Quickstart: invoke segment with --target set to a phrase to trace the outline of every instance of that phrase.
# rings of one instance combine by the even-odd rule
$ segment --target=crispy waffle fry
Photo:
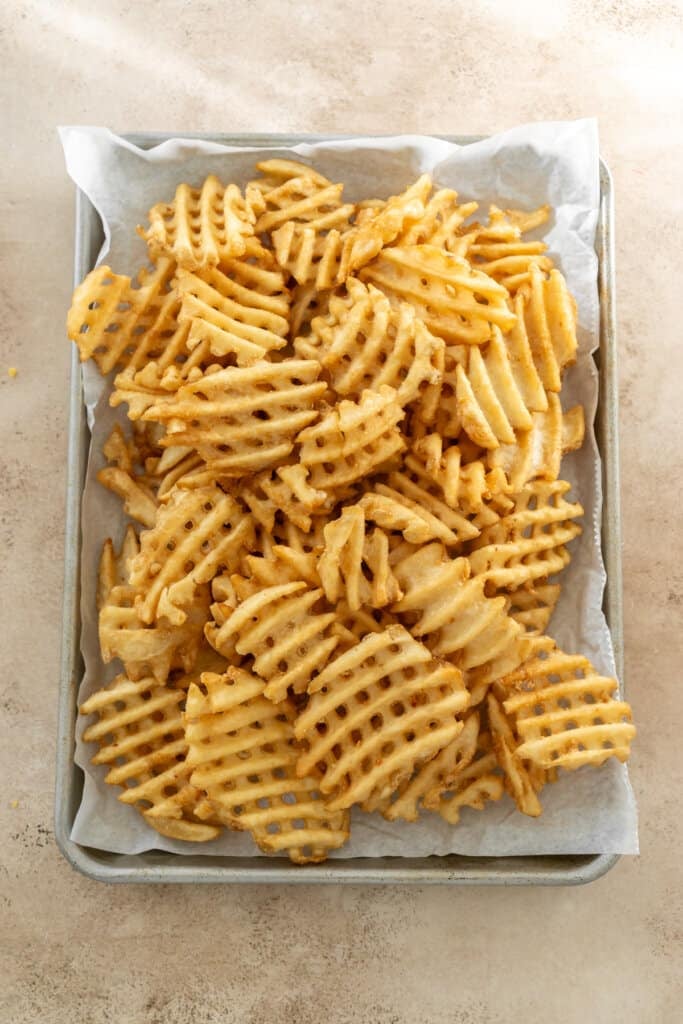
[[[422,479],[414,480],[410,473],[405,472],[391,472],[388,476],[389,486],[378,485],[376,489],[377,493],[393,497],[405,507],[412,510],[431,526],[437,521],[441,523],[441,530],[432,529],[433,536],[439,537],[446,543],[451,544],[473,539],[479,535],[479,528],[469,521],[463,513],[443,503],[439,489],[429,485],[428,481]],[[428,539],[425,532],[424,539]],[[406,539],[410,539],[405,533]]]
[[[379,390],[383,384],[396,389],[398,403],[402,406],[414,401],[426,385],[439,383],[443,368],[444,342],[430,334],[409,304],[403,303],[394,309],[385,296],[371,285],[367,287],[353,277],[347,281],[347,296],[331,298],[328,315],[313,319],[311,335],[295,341],[295,349],[301,358],[318,358],[329,377],[332,386],[338,395],[358,398],[365,389]]]
[[[116,367],[128,367],[134,371],[152,360],[158,360],[168,352],[175,356],[186,352],[187,328],[177,323],[179,301],[171,286],[176,264],[162,257],[152,269],[142,268],[133,282],[130,277],[114,274],[106,264],[93,270],[75,290],[67,319],[67,335],[77,344],[82,362],[92,357],[102,374],[106,374]]]
[[[497,588],[516,589],[535,580],[544,579],[560,570],[570,559],[565,546],[581,532],[581,527],[571,520],[583,514],[583,508],[577,503],[568,503],[564,497],[571,486],[565,481],[533,481],[514,498],[514,508],[497,522],[485,528],[472,543],[473,549],[470,554],[471,570]]]
[[[375,522],[386,530],[400,532],[406,541],[412,544],[419,544],[438,539],[447,545],[457,545],[462,538],[462,534],[457,533],[441,522],[439,518],[420,504],[399,491],[380,483],[375,485],[372,491],[365,494],[359,504],[366,518]],[[464,536],[471,536],[469,530],[465,529]]]
[[[485,448],[497,448],[501,443],[514,444],[516,439],[515,431],[530,431],[533,425],[531,413],[535,410],[526,406],[523,396],[523,388],[517,387],[516,378],[520,372],[511,359],[505,342],[499,330],[494,325],[491,339],[484,350],[472,346],[468,354],[467,367],[459,363],[456,368],[456,400],[459,419],[463,429],[476,444]],[[547,408],[547,400],[544,394],[541,409]]]
[[[326,226],[330,228],[339,223],[345,223],[353,209],[351,205],[342,203],[343,184],[334,184],[304,165],[300,165],[300,172],[288,177],[276,178],[266,171],[265,178],[251,182],[251,191],[258,190],[261,194],[264,208],[255,225],[255,233],[274,232],[288,222]],[[260,170],[263,165],[256,165]]]
[[[243,257],[223,262],[220,267],[207,267],[199,271],[178,270],[177,288],[181,301],[178,322],[190,321],[188,347],[191,352],[204,343],[212,357],[241,366],[248,366],[262,359],[266,353],[284,347],[288,331],[289,297],[282,274],[269,253],[254,238]]]
[[[185,760],[187,750],[182,713],[190,677],[169,680],[161,686],[151,677],[134,682],[122,675],[87,699],[80,707],[81,715],[98,715],[97,721],[84,730],[84,742],[97,742],[100,748],[91,761],[97,765],[107,765],[109,769],[104,781],[124,788],[118,800],[136,807],[150,826],[162,835],[187,841],[202,842],[215,838],[221,832],[218,824],[199,819],[197,812],[204,802],[204,793],[190,783],[190,769]],[[214,667],[218,668],[219,658],[213,655]]]
[[[479,715],[475,710],[466,716],[457,735],[434,757],[420,766],[411,779],[405,781],[391,798],[384,802],[384,806],[373,806],[374,801],[368,801],[363,807],[367,810],[379,810],[387,820],[417,821],[421,807],[437,806],[442,793],[446,791],[458,775],[469,763],[475,754],[479,730]]]
[[[424,486],[433,493],[435,483],[449,508],[462,511],[466,515],[478,516],[486,509],[490,508],[506,512],[513,505],[506,492],[510,489],[502,471],[497,469],[489,470],[481,459],[463,465],[462,448],[456,444],[444,447],[443,438],[437,434],[427,434],[413,444],[413,453],[405,458],[404,465],[414,483]]]
[[[131,525],[126,532],[120,551],[116,553],[111,540],[105,541],[100,561],[98,587],[99,638],[102,659],[107,664],[117,657],[123,663],[127,676],[134,682],[146,676],[153,676],[158,683],[164,683],[173,669],[182,669],[188,673],[194,666],[203,636],[204,623],[208,617],[209,594],[207,585],[199,587],[185,621],[179,627],[164,618],[150,626],[142,622],[135,607],[136,590],[128,584],[128,564],[139,552],[139,541]]]
[[[488,733],[480,732],[477,741],[477,750],[475,756],[466,767],[455,776],[449,787],[432,807],[452,826],[460,821],[460,812],[463,807],[469,807],[478,810],[483,810],[487,802],[500,800],[504,792],[503,778],[498,772],[498,765],[496,757],[491,748],[491,739]]]
[[[556,480],[559,475],[562,456],[569,451],[578,449],[583,442],[584,430],[584,415],[582,406],[576,406],[564,414],[558,396],[548,392],[548,411],[532,413],[532,430],[517,433],[514,444],[502,444],[494,450],[487,452],[486,459],[491,468],[505,473],[513,492],[520,491],[528,482],[537,478]]]
[[[448,250],[449,252],[460,251],[461,236],[459,232],[465,220],[479,208],[475,201],[459,205],[457,192],[449,189],[440,189],[426,202],[423,215],[405,228],[395,240],[399,247],[427,244]]]
[[[515,671],[505,676],[496,684],[505,712],[509,718],[519,739],[516,754],[543,769],[563,768],[572,770],[586,764],[601,765],[612,756],[624,762],[630,754],[630,744],[637,731],[631,722],[631,707],[613,696],[619,687],[615,679],[599,675],[586,657],[570,655],[557,650],[543,657],[532,658]]]
[[[100,483],[122,499],[124,510],[127,515],[147,527],[153,527],[156,517],[157,503],[149,488],[138,482],[131,473],[117,467],[109,466],[98,471],[97,478]]]
[[[481,681],[484,669],[492,664],[510,663],[516,666],[523,660],[524,652],[518,643],[522,630],[521,626],[507,615],[505,598],[486,597],[483,578],[471,578],[470,564],[466,558],[450,559],[441,543],[433,543],[423,546],[392,566],[404,596],[391,609],[409,624],[414,635],[424,638],[436,656],[446,656],[465,671],[480,670],[477,679]]]
[[[530,267],[530,282],[522,290],[524,298],[523,312],[526,330],[537,371],[545,389],[552,392],[560,392],[562,371],[575,361],[577,348],[575,303],[567,288],[564,276],[557,270],[553,270],[547,275],[535,264]]]
[[[405,443],[396,425],[405,415],[397,401],[395,389],[383,385],[377,392],[365,390],[357,403],[345,399],[322,416],[320,422],[301,431],[297,439],[300,445],[300,463],[309,470],[309,482],[312,487],[325,491],[333,491],[377,471],[395,455],[404,449]]]
[[[431,333],[443,338],[450,344],[482,344],[490,338],[493,324],[507,332],[516,320],[507,305],[508,294],[504,287],[479,271],[473,270],[465,259],[453,256],[443,250],[431,245],[384,249],[374,262],[360,271],[360,279],[374,284],[396,301],[410,301]]]
[[[155,526],[141,535],[141,548],[130,564],[130,584],[139,590],[135,606],[143,622],[151,623],[165,616],[173,625],[182,625],[186,620],[199,586],[209,582],[223,567],[232,568],[240,549],[253,529],[251,518],[242,511],[235,501],[215,486],[177,492],[159,509]]]
[[[295,464],[290,466],[281,466],[274,470],[266,470],[250,479],[240,490],[240,496],[252,513],[255,519],[263,528],[272,533],[274,528],[276,514],[281,513],[296,526],[307,533],[311,529],[312,515],[318,511],[326,504],[327,494],[312,487],[308,482],[308,470],[303,466]]]
[[[402,626],[391,626],[380,632],[369,634],[353,648],[334,660],[309,686],[310,702],[295,723],[295,734],[304,746],[296,771],[303,777],[316,766],[324,772],[319,786],[331,810],[345,809],[375,794],[381,799],[393,792],[412,772],[450,742],[463,727],[457,717],[470,701],[459,671],[453,666],[434,660],[428,648],[414,640]]]
[[[514,800],[519,811],[529,816],[538,817],[543,811],[537,794],[546,781],[544,772],[540,772],[523,757],[509,721],[495,696],[489,692],[487,700],[488,714],[493,746],[497,761],[504,775],[506,789]]]
[[[267,853],[286,852],[295,864],[323,862],[330,850],[339,849],[349,838],[349,816],[344,812],[330,812],[325,806],[313,777],[298,778],[295,771],[297,756],[293,727],[295,709],[288,701],[275,705],[263,696],[263,681],[241,669],[230,668],[223,676],[206,672],[189,690],[185,715],[185,733],[188,746],[187,762],[192,768],[191,783],[205,792],[218,818],[230,828],[249,831],[260,848]]]
[[[138,232],[147,242],[151,259],[155,261],[160,257],[172,257],[180,267],[192,270],[216,265],[244,253],[247,238],[252,235],[255,217],[235,184],[224,187],[216,175],[209,175],[198,190],[185,183],[178,186],[173,202],[156,204],[148,211],[149,229],[138,228]]]
[[[489,209],[489,220],[487,225],[472,224],[465,236],[468,242],[467,254],[472,263],[488,275],[501,282],[511,294],[530,279],[530,269],[533,263],[543,270],[552,270],[552,261],[544,255],[548,247],[542,241],[524,241],[522,235],[548,221],[550,210],[549,206],[542,206],[538,210],[527,213],[512,210],[504,211],[493,205]]]
[[[258,471],[285,459],[291,454],[297,432],[318,417],[315,406],[325,391],[325,383],[315,381],[320,367],[314,361],[286,360],[278,363],[261,362],[249,368],[227,368],[205,376],[181,388],[172,402],[152,407],[144,414],[145,420],[167,422],[167,435],[162,444],[187,445],[195,449],[213,470],[234,477]],[[311,487],[319,486],[311,474]]]
[[[242,601],[222,625],[206,625],[207,640],[220,652],[230,651],[234,647],[240,655],[254,657],[253,668],[266,683],[264,695],[276,703],[284,700],[290,687],[296,693],[303,693],[316,673],[321,671],[337,645],[337,639],[330,630],[336,615],[331,611],[319,611],[323,594],[321,589],[310,589],[303,580],[260,589]]]
[[[528,585],[512,592],[510,596],[511,603],[509,612],[510,616],[522,625],[527,632],[540,635],[545,633],[560,595],[560,583],[552,584],[537,583]]]
[[[366,517],[361,504],[346,507],[339,518],[329,523],[324,529],[325,547],[318,561],[318,570],[323,589],[328,602],[335,603],[343,598],[353,612],[364,606],[380,608],[397,601],[402,595],[389,564],[389,541],[383,530],[377,528],[366,534]]]

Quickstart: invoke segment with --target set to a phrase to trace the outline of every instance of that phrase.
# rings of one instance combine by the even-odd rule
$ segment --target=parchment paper
[[[234,148],[180,137],[143,152],[103,128],[69,127],[60,129],[69,174],[95,205],[104,221],[106,240],[101,254],[117,273],[134,274],[146,261],[146,246],[134,231],[155,201],[171,200],[178,182],[200,183],[209,172],[242,185],[254,175],[254,161],[273,156],[310,158],[324,175],[346,183],[345,198],[384,197],[399,192],[422,172],[429,171],[438,185],[457,189],[462,200],[477,199],[486,211],[488,204],[531,209],[547,202],[555,209],[551,223],[540,230],[578,303],[580,357],[568,374],[561,398],[565,408],[583,402],[588,432],[582,450],[565,458],[561,474],[575,485],[572,493],[585,507],[584,534],[571,544],[572,562],[563,575],[562,597],[549,629],[564,651],[585,653],[602,673],[615,674],[613,650],[601,606],[605,578],[599,539],[601,500],[600,465],[592,426],[599,388],[596,369],[590,354],[600,343],[595,240],[599,195],[597,126],[592,120],[524,125],[463,148],[431,137],[362,138],[277,149]],[[542,791],[543,816],[535,820],[519,814],[508,796],[479,812],[466,808],[457,827],[450,826],[437,816],[426,813],[418,824],[387,823],[379,816],[353,812],[351,842],[331,856],[420,856],[451,853],[474,855],[638,853],[637,814],[626,768],[612,759],[605,767],[568,773]],[[125,423],[125,410],[108,408],[109,382],[103,382],[93,365],[85,364],[83,372],[92,444],[83,502],[82,647],[86,668],[80,701],[116,674],[116,665],[103,666],[99,655],[95,602],[96,572],[102,541],[109,535],[119,540],[125,527],[119,501],[96,482],[95,473],[103,464],[102,445],[116,419]],[[90,766],[93,747],[82,742],[83,721],[78,726],[76,761],[86,771],[83,798],[72,830],[73,841],[100,849],[131,854],[154,848],[192,854],[259,855],[249,836],[228,832],[208,844],[191,844],[165,839],[149,828],[135,810],[116,800],[116,790],[104,784],[105,768]]]

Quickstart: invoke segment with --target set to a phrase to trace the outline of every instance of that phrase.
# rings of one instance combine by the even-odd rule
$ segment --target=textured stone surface
[[[0,540],[0,613],[5,636],[1,691],[0,1018],[2,1022],[157,1024],[261,1023],[496,1024],[522,1018],[528,1024],[672,1023],[680,1019],[681,961],[680,813],[681,757],[676,745],[683,601],[682,532],[676,486],[681,480],[680,222],[681,218],[683,10],[679,2],[528,2],[397,0],[391,3],[206,0],[129,3],[121,0],[5,0],[0,6],[0,85],[3,137],[0,231]],[[76,875],[60,857],[52,837],[53,760],[62,578],[63,500],[69,350],[62,325],[70,293],[73,228],[72,189],[63,168],[55,127],[59,123],[103,123],[115,129],[256,130],[319,132],[488,132],[528,120],[598,115],[603,149],[616,183],[627,677],[640,731],[632,766],[641,808],[642,856],[622,861],[603,881],[578,890],[104,887]]]

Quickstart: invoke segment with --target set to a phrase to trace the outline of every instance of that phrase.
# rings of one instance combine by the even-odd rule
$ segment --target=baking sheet
[[[578,301],[580,358],[567,376],[562,398],[566,408],[581,400],[591,423],[597,399],[597,374],[590,354],[598,344],[597,260],[593,246],[598,206],[598,144],[594,121],[528,125],[465,147],[426,137],[367,138],[299,145],[290,149],[235,148],[194,140],[172,140],[145,152],[100,128],[66,128],[61,131],[69,173],[92,201],[103,219],[106,239],[102,254],[118,273],[133,273],[145,260],[146,248],[133,232],[155,200],[171,198],[179,180],[199,181],[210,171],[241,184],[253,175],[253,162],[268,155],[303,155],[331,178],[345,181],[347,198],[396,193],[421,172],[430,171],[439,185],[457,188],[462,198],[530,208],[548,201],[556,210],[549,230],[542,233]],[[569,853],[637,853],[636,810],[625,767],[612,762],[599,771],[587,767],[542,791],[543,817],[533,820],[518,814],[508,797],[480,812],[465,809],[456,829],[430,814],[417,825],[391,824],[378,817],[354,813],[351,842],[334,856],[423,856],[431,854],[502,855]],[[565,458],[563,471],[586,510],[583,536],[572,545],[573,562],[563,576],[563,595],[550,631],[564,649],[586,653],[601,672],[615,673],[612,648],[601,607],[604,574],[600,550],[600,466],[592,430],[581,452]],[[84,366],[84,387],[93,442],[83,501],[82,646],[86,667],[80,700],[114,675],[116,667],[101,665],[97,643],[95,603],[96,566],[104,536],[120,537],[124,525],[118,500],[99,485],[93,477],[102,464],[101,447],[115,420],[126,418],[107,406],[108,391],[94,367]],[[228,832],[210,844],[184,844],[158,836],[102,782],[106,771],[88,764],[93,751],[80,740],[84,723],[78,723],[76,761],[86,771],[83,798],[70,837],[77,843],[118,853],[137,853],[150,849],[225,855],[259,855],[249,837]]]

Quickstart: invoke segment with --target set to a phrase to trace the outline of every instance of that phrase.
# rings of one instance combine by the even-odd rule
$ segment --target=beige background
[[[676,742],[683,600],[680,515],[682,354],[680,329],[683,132],[683,8],[680,2],[545,2],[398,0],[390,3],[328,2],[49,0],[4,0],[0,6],[1,155],[0,458],[0,614],[5,633],[0,693],[0,1022],[52,1024],[232,1024],[347,1024],[498,1024],[506,1021],[643,1024],[680,1021],[682,946],[680,862],[681,759]],[[642,852],[587,889],[564,890],[105,887],[74,874],[55,848],[52,832],[53,765],[62,578],[63,510],[69,349],[62,326],[70,292],[73,233],[72,188],[65,174],[54,126],[60,123],[97,123],[117,129],[253,130],[329,132],[489,132],[527,120],[593,115],[599,118],[603,150],[616,182],[627,677],[640,731],[631,769],[641,808]]]

